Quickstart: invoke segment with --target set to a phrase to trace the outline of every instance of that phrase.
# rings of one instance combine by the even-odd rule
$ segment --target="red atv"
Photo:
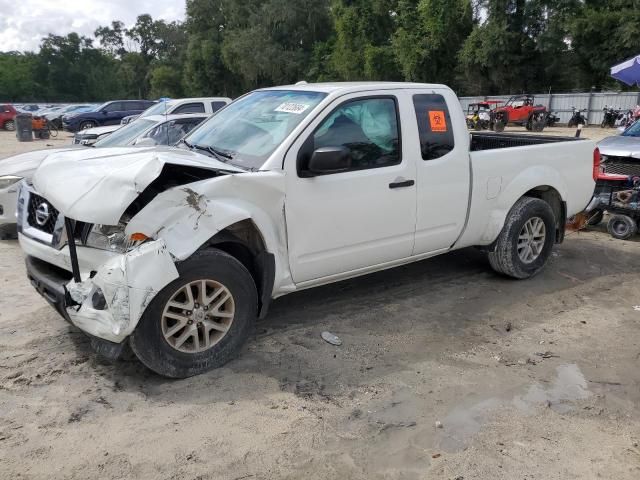
[[[517,95],[510,98],[505,105],[494,110],[495,124],[495,130],[499,132],[503,131],[506,125],[510,123],[516,125],[525,126],[527,130],[539,132],[543,131],[545,126],[548,113],[546,107],[542,105],[534,105],[535,97],[531,95]]]

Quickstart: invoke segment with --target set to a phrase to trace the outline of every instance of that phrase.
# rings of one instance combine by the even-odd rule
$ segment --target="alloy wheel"
[[[162,316],[162,332],[165,339],[172,348],[185,353],[198,353],[208,350],[221,341],[229,330],[233,322],[235,314],[235,305],[233,296],[227,287],[216,281],[208,279],[201,279],[189,283],[179,288],[170,298],[166,304]]]
[[[521,261],[526,264],[531,264],[539,257],[544,247],[546,238],[546,228],[543,220],[539,217],[532,217],[523,226],[518,236],[517,249],[518,255]]]

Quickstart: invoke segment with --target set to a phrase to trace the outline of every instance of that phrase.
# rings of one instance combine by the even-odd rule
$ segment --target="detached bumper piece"
[[[64,285],[71,280],[71,275],[66,271],[39,260],[33,257],[26,257],[26,267],[28,279],[32,285],[38,292],[65,320],[71,323],[70,319],[66,311],[66,307],[70,299]]]
[[[67,312],[66,307],[79,305],[71,297],[65,286],[72,278],[72,274],[64,270],[32,257],[26,257],[26,267],[28,279],[32,285],[38,292],[67,322],[72,323]],[[118,359],[124,347],[124,343],[115,343],[86,334],[90,339],[90,345],[95,352],[109,360],[113,361]]]

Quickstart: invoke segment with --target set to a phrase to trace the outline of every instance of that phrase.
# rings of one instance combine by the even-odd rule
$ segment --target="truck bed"
[[[470,150],[477,151],[499,149],[526,146],[554,143],[582,140],[581,138],[557,136],[550,136],[523,134],[502,133],[488,132],[472,132]]]

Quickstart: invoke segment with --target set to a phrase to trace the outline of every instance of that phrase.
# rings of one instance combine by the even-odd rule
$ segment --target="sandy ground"
[[[0,478],[41,479],[317,479],[580,480],[591,479],[637,480],[640,476],[640,287],[637,270],[640,265],[640,241],[614,241],[601,228],[572,235],[555,251],[547,270],[530,281],[512,281],[493,274],[481,252],[470,249],[369,276],[295,294],[276,300],[268,318],[261,322],[239,358],[215,372],[182,381],[168,381],[149,372],[133,358],[108,364],[91,352],[86,338],[49,308],[26,281],[19,247],[14,240],[0,243]],[[324,329],[339,335],[344,345],[335,348],[319,338]],[[0,145],[4,154],[9,150],[2,135]]]
[[[73,135],[67,132],[60,132],[56,138],[52,138],[45,140],[35,140],[31,142],[18,142],[16,138],[15,132],[11,132],[0,130],[0,160],[7,157],[21,153],[35,150],[57,148],[65,147],[71,143]]]

